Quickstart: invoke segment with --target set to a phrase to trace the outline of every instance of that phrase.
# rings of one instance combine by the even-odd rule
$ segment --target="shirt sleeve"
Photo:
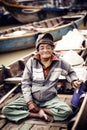
[[[71,82],[75,80],[78,80],[78,77],[76,73],[72,67],[71,65],[66,62],[62,60],[62,65],[61,63],[62,69],[62,75],[64,75],[69,82]]]

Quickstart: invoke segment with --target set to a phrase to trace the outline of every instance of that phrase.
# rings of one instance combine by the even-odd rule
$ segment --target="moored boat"
[[[28,5],[28,4],[32,2],[28,1],[30,2],[27,1],[27,5],[25,4],[21,3],[23,2],[18,2],[8,1],[2,0],[2,2],[1,0],[2,4],[8,12],[10,12],[15,19],[22,23],[27,23],[35,21],[39,21],[39,15],[37,15],[41,13],[40,12],[42,8],[43,7],[37,6]]]
[[[16,24],[20,24],[20,22],[15,19],[11,14],[10,12],[6,11],[4,7],[2,6],[0,6],[0,27],[11,25]]]
[[[1,0],[1,1],[3,5],[6,9],[6,10],[10,12],[14,18],[22,23],[28,23],[30,22],[43,20],[49,18],[56,17],[58,16],[67,14],[68,10],[68,6],[67,8],[62,8],[56,7],[52,5],[49,5],[50,2],[46,0],[41,1],[31,0],[16,0],[18,1],[12,0],[13,1],[5,0]]]
[[[54,41],[56,41],[64,35],[70,30],[73,30],[74,27],[78,27],[83,23],[85,15],[81,14],[83,15],[78,15],[76,19],[76,15],[74,19],[74,16],[72,20],[72,17],[70,20],[64,17],[65,18],[61,17],[57,17],[41,21],[42,22],[33,22],[32,24],[28,24],[21,26],[13,28],[8,29],[0,32],[0,53],[4,52],[17,50],[29,48],[34,46],[35,45],[35,41],[37,37],[38,33],[44,33],[49,32],[53,35],[54,39]]]
[[[0,101],[0,129],[4,130],[5,129],[9,130],[9,127],[12,130],[14,127],[16,130],[19,129],[28,129],[32,130],[36,129],[50,130],[54,129],[54,130],[58,129],[65,130],[81,130],[85,128],[87,128],[86,121],[87,123],[87,113],[86,115],[87,107],[87,94],[86,92],[85,97],[79,111],[75,117],[69,120],[62,122],[60,122],[48,123],[42,120],[36,119],[26,119],[19,123],[18,124],[5,120],[7,119],[2,118],[4,119],[1,118],[4,117],[1,113],[2,107],[7,104],[11,102],[16,99],[22,94],[20,89],[21,83],[21,76],[22,76],[25,65],[28,59],[33,56],[36,52],[34,52],[18,60],[6,67],[4,66],[1,67],[3,68],[0,68]],[[72,97],[72,95],[66,94],[61,94],[58,96],[69,103]],[[68,82],[65,80],[64,78],[64,82]],[[59,80],[62,80],[63,82],[63,78]],[[83,67],[84,69],[84,66]]]

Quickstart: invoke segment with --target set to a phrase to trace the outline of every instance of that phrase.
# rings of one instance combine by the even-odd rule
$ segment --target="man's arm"
[[[68,81],[70,82],[73,88],[79,88],[81,83],[83,82],[81,79],[80,81],[75,71],[74,70],[71,65],[64,61],[62,61],[63,63],[64,72]]]

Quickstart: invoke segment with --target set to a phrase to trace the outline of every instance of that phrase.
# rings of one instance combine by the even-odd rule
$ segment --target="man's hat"
[[[36,41],[36,49],[38,50],[40,44],[48,44],[52,46],[54,46],[53,40],[53,36],[49,33],[45,33],[47,34],[42,34],[38,35],[38,37]]]

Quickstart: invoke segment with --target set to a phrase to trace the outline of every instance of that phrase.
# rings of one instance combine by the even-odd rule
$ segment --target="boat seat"
[[[58,20],[56,18],[52,20],[53,25],[56,26],[54,25],[59,24]]]
[[[42,26],[44,28],[48,27],[47,26],[46,22],[40,22],[40,26]]]
[[[51,20],[48,20],[47,23],[47,27],[49,28],[54,26]]]
[[[4,82],[8,84],[12,83],[10,84],[16,84],[21,83],[22,77],[12,77],[4,79]]]

